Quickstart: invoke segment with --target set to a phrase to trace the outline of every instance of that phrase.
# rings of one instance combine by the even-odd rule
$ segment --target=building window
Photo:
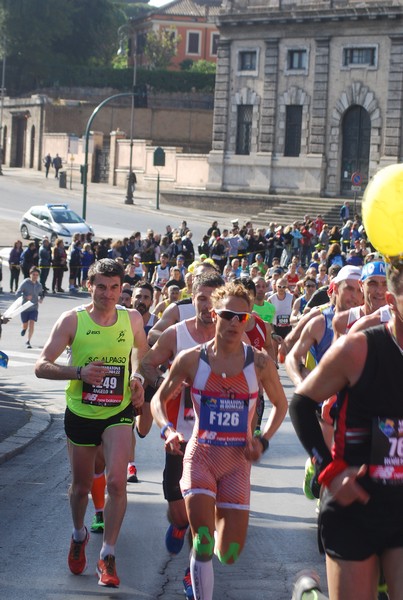
[[[375,67],[377,60],[377,48],[374,46],[370,47],[348,47],[343,49],[343,67],[360,66],[364,66]]]
[[[285,143],[284,156],[297,157],[300,155],[301,143],[302,113],[302,105],[290,105],[286,107],[286,120]]]
[[[211,56],[216,56],[218,52],[219,34],[213,33],[211,37]]]
[[[137,34],[136,51],[137,55],[143,55],[147,40],[147,34],[143,32]]]
[[[307,49],[289,49],[287,55],[287,70],[307,70]]]
[[[257,51],[239,51],[239,60],[238,71],[257,71]]]
[[[198,32],[188,32],[187,35],[187,54],[193,54],[197,55],[200,54],[200,33]]]
[[[252,119],[253,109],[252,105],[239,105],[237,108],[237,131],[236,150],[236,154],[241,155],[250,155],[251,143]]]

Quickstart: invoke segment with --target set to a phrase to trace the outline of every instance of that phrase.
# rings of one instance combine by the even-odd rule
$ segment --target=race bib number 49
[[[89,404],[97,406],[110,407],[114,407],[118,406],[122,403],[123,399],[124,366],[108,366],[108,373],[104,378],[102,383],[100,386],[96,386],[83,382],[82,402],[85,404]]]
[[[198,443],[223,446],[244,446],[246,442],[248,422],[248,401],[236,399],[201,396]]]
[[[397,418],[387,418],[385,419],[377,418],[373,420],[372,434],[371,457],[369,469],[369,474],[374,481],[385,484],[403,484],[403,419]]]

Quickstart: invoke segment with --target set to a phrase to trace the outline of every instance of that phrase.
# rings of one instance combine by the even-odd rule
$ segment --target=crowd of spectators
[[[266,227],[253,227],[252,221],[245,221],[241,226],[238,219],[231,221],[229,227],[222,227],[214,220],[195,249],[193,242],[193,235],[185,220],[176,229],[167,224],[164,232],[158,233],[149,228],[145,234],[138,231],[127,237],[115,240],[110,238],[96,241],[87,236],[75,235],[69,248],[65,248],[62,240],[58,240],[52,245],[47,238],[40,241],[31,241],[25,249],[20,241],[16,241],[10,253],[10,291],[16,291],[21,271],[25,278],[33,265],[41,269],[41,282],[46,292],[50,291],[47,286],[48,276],[52,272],[51,287],[53,293],[64,292],[63,285],[64,273],[68,272],[68,287],[70,292],[85,291],[88,268],[95,260],[110,257],[119,261],[126,267],[125,286],[132,288],[140,280],[147,281],[156,286],[164,299],[168,297],[168,288],[173,285],[178,287],[182,294],[188,294],[191,284],[185,277],[188,270],[192,272],[194,264],[206,260],[213,263],[227,281],[237,277],[263,277],[268,285],[268,294],[276,292],[276,280],[285,275],[289,291],[297,297],[304,292],[304,277],[314,278],[319,287],[327,283],[327,273],[331,265],[363,265],[367,253],[374,252],[367,240],[359,215],[355,215],[353,220],[348,219],[339,227],[330,227],[319,214],[315,219],[306,214],[303,220],[284,225],[272,222]],[[154,273],[157,266],[161,267],[161,261],[170,267],[164,280],[156,282]]]

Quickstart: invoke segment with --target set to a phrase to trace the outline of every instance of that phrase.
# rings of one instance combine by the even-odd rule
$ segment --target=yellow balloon
[[[381,169],[370,181],[364,193],[362,208],[362,213],[365,230],[372,245],[382,254],[386,256],[397,256],[403,253],[403,164],[394,164]]]

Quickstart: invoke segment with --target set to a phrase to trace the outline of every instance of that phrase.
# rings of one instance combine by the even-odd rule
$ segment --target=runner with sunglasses
[[[212,559],[214,552],[222,563],[231,564],[236,561],[245,543],[249,514],[251,463],[259,459],[269,445],[269,441],[281,424],[287,412],[287,401],[273,361],[266,354],[243,343],[242,339],[250,316],[251,297],[242,285],[229,283],[213,292],[212,297],[213,308],[212,313],[216,326],[215,339],[201,346],[183,352],[175,359],[167,379],[157,391],[152,401],[152,409],[155,420],[160,428],[167,452],[180,455],[183,436],[168,420],[166,406],[183,382],[191,387],[191,395],[195,412],[195,425],[185,453],[181,489],[184,497],[193,539],[191,566],[193,593],[198,600],[212,600],[214,583]],[[273,406],[262,435],[252,438],[251,427],[260,382],[269,396]]]

